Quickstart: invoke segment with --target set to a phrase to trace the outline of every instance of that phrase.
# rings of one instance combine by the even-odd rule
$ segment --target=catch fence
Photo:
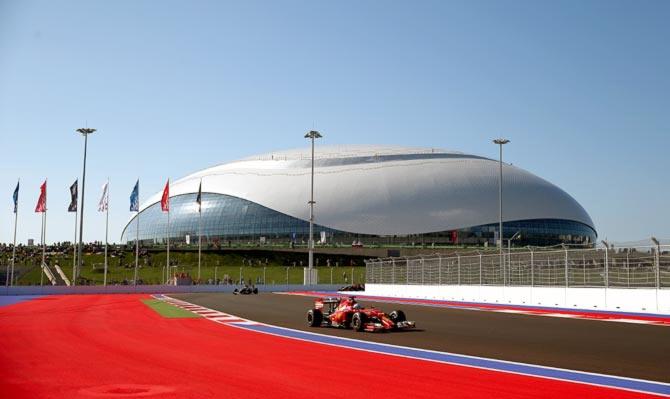
[[[366,284],[428,285],[477,285],[589,287],[665,288],[670,287],[670,245],[612,249],[608,248],[535,250],[492,252],[476,252],[378,259],[366,261]]]

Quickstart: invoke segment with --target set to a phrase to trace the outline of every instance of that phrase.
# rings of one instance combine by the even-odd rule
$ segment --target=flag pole
[[[75,213],[74,237],[73,246],[73,263],[72,284],[76,286],[76,268],[77,262],[76,264],[77,256],[77,229],[78,213],[76,210]]]
[[[139,185],[138,187],[137,201],[138,207],[137,206],[136,225],[136,255],[135,260],[134,281],[134,285],[137,285],[138,264],[139,252],[139,213],[140,215],[139,208]]]
[[[44,285],[43,284],[44,268],[43,263],[44,265],[44,213],[42,213],[41,220],[41,234],[40,238],[43,249],[43,254],[41,262],[41,268],[40,266],[41,274],[40,272],[41,277],[40,282],[40,286]]]
[[[201,195],[202,189],[202,179],[200,180],[199,193],[200,196],[199,201],[199,226],[198,249],[198,283],[200,283],[201,275],[201,247],[202,225],[202,193]],[[216,285],[216,280],[215,283]]]
[[[14,285],[14,270],[15,266],[16,244],[17,225],[18,219],[18,207],[17,205],[15,212],[15,224],[14,228],[13,245],[12,258],[11,277],[10,275],[11,281],[11,285]]]
[[[167,213],[167,257],[166,261],[167,265],[167,270],[169,271],[170,267],[170,214],[169,193],[169,185],[170,181],[168,178],[168,193],[167,202],[168,206]],[[168,271],[167,276],[170,276]]]
[[[103,286],[106,286],[107,282],[108,262],[108,210],[109,206],[108,202],[109,196],[109,178],[108,178],[105,195],[106,195],[105,201],[106,221],[105,246],[104,259],[104,269]]]
[[[44,235],[43,254],[42,259],[43,267],[46,268],[46,237],[47,221],[47,217],[46,200],[45,200],[44,221]],[[43,274],[46,274],[46,270],[45,273]]]

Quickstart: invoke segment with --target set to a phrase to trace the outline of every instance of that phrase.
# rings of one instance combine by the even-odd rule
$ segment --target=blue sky
[[[104,217],[95,211],[101,185],[110,177],[110,239],[117,242],[128,216],[128,195],[139,176],[143,198],[161,189],[168,177],[178,178],[201,168],[263,152],[305,146],[304,132],[315,127],[324,134],[323,144],[373,143],[441,147],[497,158],[493,137],[504,136],[513,141],[506,149],[505,159],[554,183],[575,197],[592,216],[600,237],[622,242],[656,236],[670,239],[670,185],[668,181],[670,138],[670,2],[572,1],[382,2],[338,1],[233,2],[121,1],[0,1],[0,200],[1,242],[11,242],[13,225],[11,195],[18,177],[22,181],[18,240],[40,237],[40,217],[33,212],[42,180],[49,178],[48,242],[72,239],[75,216],[66,212],[70,184],[81,175],[83,140],[73,130],[86,124],[100,130],[90,137],[87,173],[85,241],[104,240]]]

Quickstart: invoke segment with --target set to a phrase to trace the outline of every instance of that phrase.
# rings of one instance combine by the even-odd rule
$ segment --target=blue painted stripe
[[[537,310],[557,312],[557,311],[574,312],[589,314],[597,314],[613,316],[647,317],[651,318],[668,319],[669,315],[654,313],[629,312],[598,310],[578,308],[548,307],[542,306],[520,305],[479,302],[462,302],[450,300],[430,299],[413,298],[376,296],[361,294],[357,294],[351,291],[351,295],[372,301],[384,301],[394,303],[407,303],[407,304],[428,306],[452,308],[458,309],[475,307],[484,310],[506,309],[519,310]],[[315,292],[315,294],[321,294],[329,296],[336,295],[342,296],[346,295],[335,292]]]
[[[332,345],[393,355],[466,366],[527,375],[544,378],[548,378],[607,387],[631,390],[647,393],[670,396],[670,384],[597,374],[518,363],[508,362],[491,359],[467,356],[443,352],[431,351],[413,348],[387,345],[366,341],[355,340],[332,336],[305,332],[267,325],[252,325],[236,324],[236,327],[297,339]]]
[[[0,307],[14,304],[39,298],[43,296],[39,295],[17,295],[15,296],[0,296]]]

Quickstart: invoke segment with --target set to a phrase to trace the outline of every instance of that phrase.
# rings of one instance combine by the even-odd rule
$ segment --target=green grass
[[[195,318],[202,317],[197,314],[191,312],[174,306],[163,301],[155,299],[143,299],[142,302],[165,318]]]
[[[261,265],[249,266],[241,254],[202,253],[201,282],[206,284],[209,279],[223,279],[226,274],[235,281],[239,281],[241,274],[245,281],[251,280],[255,284],[264,280],[268,284],[303,284],[303,268],[299,265],[286,267],[277,259],[269,258],[267,267],[263,256],[254,258],[256,261],[261,260]],[[127,251],[123,260],[109,256],[107,280],[108,284],[121,284],[134,279],[134,252]],[[140,259],[138,270],[138,278],[146,284],[161,284],[167,255],[160,252],[151,254],[151,262]],[[104,254],[86,254],[80,275],[94,284],[102,286],[104,273]],[[343,285],[352,283],[352,266],[329,267],[316,267],[319,271],[318,283]],[[172,268],[172,272],[187,273],[196,280],[198,274],[197,253],[187,252],[173,252],[170,260],[177,265]],[[34,263],[25,265],[17,264],[17,275],[21,276],[17,283],[21,285],[39,285],[41,277],[40,268]],[[72,254],[50,256],[49,263],[55,275],[53,266],[56,262],[60,265],[67,277],[71,279],[72,273]],[[353,271],[353,283],[363,283],[365,278],[365,266],[354,266]],[[45,275],[43,284],[49,284]],[[245,259],[251,259],[250,255]]]

